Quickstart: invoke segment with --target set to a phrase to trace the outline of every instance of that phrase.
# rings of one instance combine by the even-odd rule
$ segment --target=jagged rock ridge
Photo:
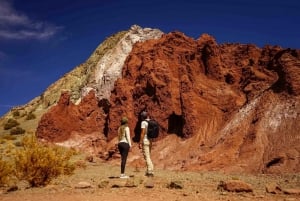
[[[167,168],[204,170],[219,169],[231,171],[266,172],[299,172],[299,123],[299,78],[300,68],[299,51],[268,46],[261,49],[253,45],[231,44],[218,45],[211,36],[204,34],[196,41],[177,31],[166,35],[155,41],[147,41],[136,45],[127,59],[123,71],[123,78],[117,81],[114,91],[111,97],[110,119],[117,120],[120,114],[125,113],[136,122],[138,114],[146,108],[156,120],[160,122],[163,132],[164,139],[158,143],[158,152],[153,153],[160,165]],[[170,133],[187,139],[181,143],[170,141]],[[110,128],[111,140],[114,136],[117,121]]]
[[[130,30],[120,35],[117,41],[99,58],[95,59],[92,70],[85,71],[87,79],[76,89],[70,89],[62,94],[58,103],[51,107],[42,117],[37,130],[37,136],[41,139],[58,143],[67,146],[75,146],[89,151],[106,160],[119,163],[114,159],[118,155],[114,145],[117,126],[122,115],[128,116],[130,120],[129,124],[135,141],[139,136],[139,113],[145,109],[161,124],[161,134],[153,149],[153,159],[156,167],[181,170],[214,170],[276,173],[300,171],[299,158],[300,149],[299,122],[300,104],[299,100],[300,86],[300,51],[272,46],[259,48],[251,44],[217,44],[212,36],[204,33],[197,41],[179,32],[163,34],[158,30],[145,29],[135,26]],[[133,147],[128,163],[135,166],[143,165],[143,160],[138,147]]]

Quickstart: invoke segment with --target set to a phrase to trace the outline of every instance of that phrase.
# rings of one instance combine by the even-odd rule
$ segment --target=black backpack
[[[148,123],[147,133],[147,137],[150,139],[157,138],[159,134],[159,126],[158,122],[152,119],[148,120],[146,120]]]

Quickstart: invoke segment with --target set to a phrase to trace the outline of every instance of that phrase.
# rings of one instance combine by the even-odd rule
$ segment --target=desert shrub
[[[72,174],[75,168],[74,164],[69,161],[73,154],[73,151],[69,150],[66,150],[66,148],[55,146],[47,146],[39,143],[34,136],[25,136],[22,141],[23,147],[21,147],[16,151],[15,158],[16,175],[19,180],[26,180],[31,187],[43,186],[48,184],[51,180],[63,174]]]
[[[12,135],[17,135],[26,133],[25,132],[25,130],[23,128],[19,127],[14,127],[16,128],[12,128],[10,131],[11,136]]]
[[[7,140],[2,138],[0,138],[0,144],[5,144]]]
[[[18,121],[17,121],[14,119],[8,119],[7,123],[5,124],[4,125],[4,129],[7,130],[8,130],[19,125]]]
[[[14,127],[16,128],[12,128],[10,131],[11,136],[12,135],[17,135],[26,133],[25,132],[25,130],[23,128],[19,127]]]
[[[10,141],[15,140],[16,140],[17,137],[9,134],[3,134],[5,135],[1,136],[1,140],[4,140],[2,141],[7,142],[7,140],[12,140]]]
[[[13,117],[19,117],[20,116],[20,112],[17,110],[13,112]]]
[[[5,158],[9,158],[10,160],[14,160],[13,157],[14,159],[16,149],[14,148],[16,148],[14,144],[14,141],[7,141],[7,142],[4,147],[4,149],[2,153]]]
[[[36,115],[31,112],[26,116],[26,120],[29,120],[36,119]]]
[[[12,175],[13,177],[13,167],[11,163],[7,160],[4,159],[2,155],[0,155],[0,186],[3,186],[9,184],[9,180],[10,182]]]
[[[14,142],[14,144],[16,147],[20,147],[24,145],[23,144],[21,141],[18,141]]]

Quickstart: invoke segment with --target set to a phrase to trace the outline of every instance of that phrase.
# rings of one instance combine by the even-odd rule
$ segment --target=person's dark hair
[[[121,120],[121,125],[124,125],[128,123],[128,118],[127,117],[123,117]]]
[[[146,111],[143,111],[141,114],[141,118],[142,120],[146,119],[148,115]]]

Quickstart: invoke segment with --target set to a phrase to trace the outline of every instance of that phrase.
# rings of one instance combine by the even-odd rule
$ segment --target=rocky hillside
[[[124,115],[128,116],[133,140],[138,140],[140,122],[138,118],[141,111],[146,110],[161,124],[161,135],[154,145],[152,155],[155,167],[180,170],[218,170],[236,172],[267,173],[300,172],[300,123],[300,50],[286,49],[276,46],[267,46],[260,48],[252,44],[218,44],[212,36],[204,34],[196,40],[176,31],[166,34],[158,30],[133,26],[130,30],[114,35],[102,43],[85,63],[77,67],[48,88],[45,93],[28,104],[17,109],[32,112],[43,111],[38,113],[36,135],[42,140],[53,142],[65,146],[73,146],[95,155],[109,162],[119,163],[118,153],[114,146],[116,134],[120,119]],[[143,166],[144,162],[140,152],[135,145],[129,155],[128,163],[133,166]],[[9,113],[0,120],[5,121],[13,113]]]

